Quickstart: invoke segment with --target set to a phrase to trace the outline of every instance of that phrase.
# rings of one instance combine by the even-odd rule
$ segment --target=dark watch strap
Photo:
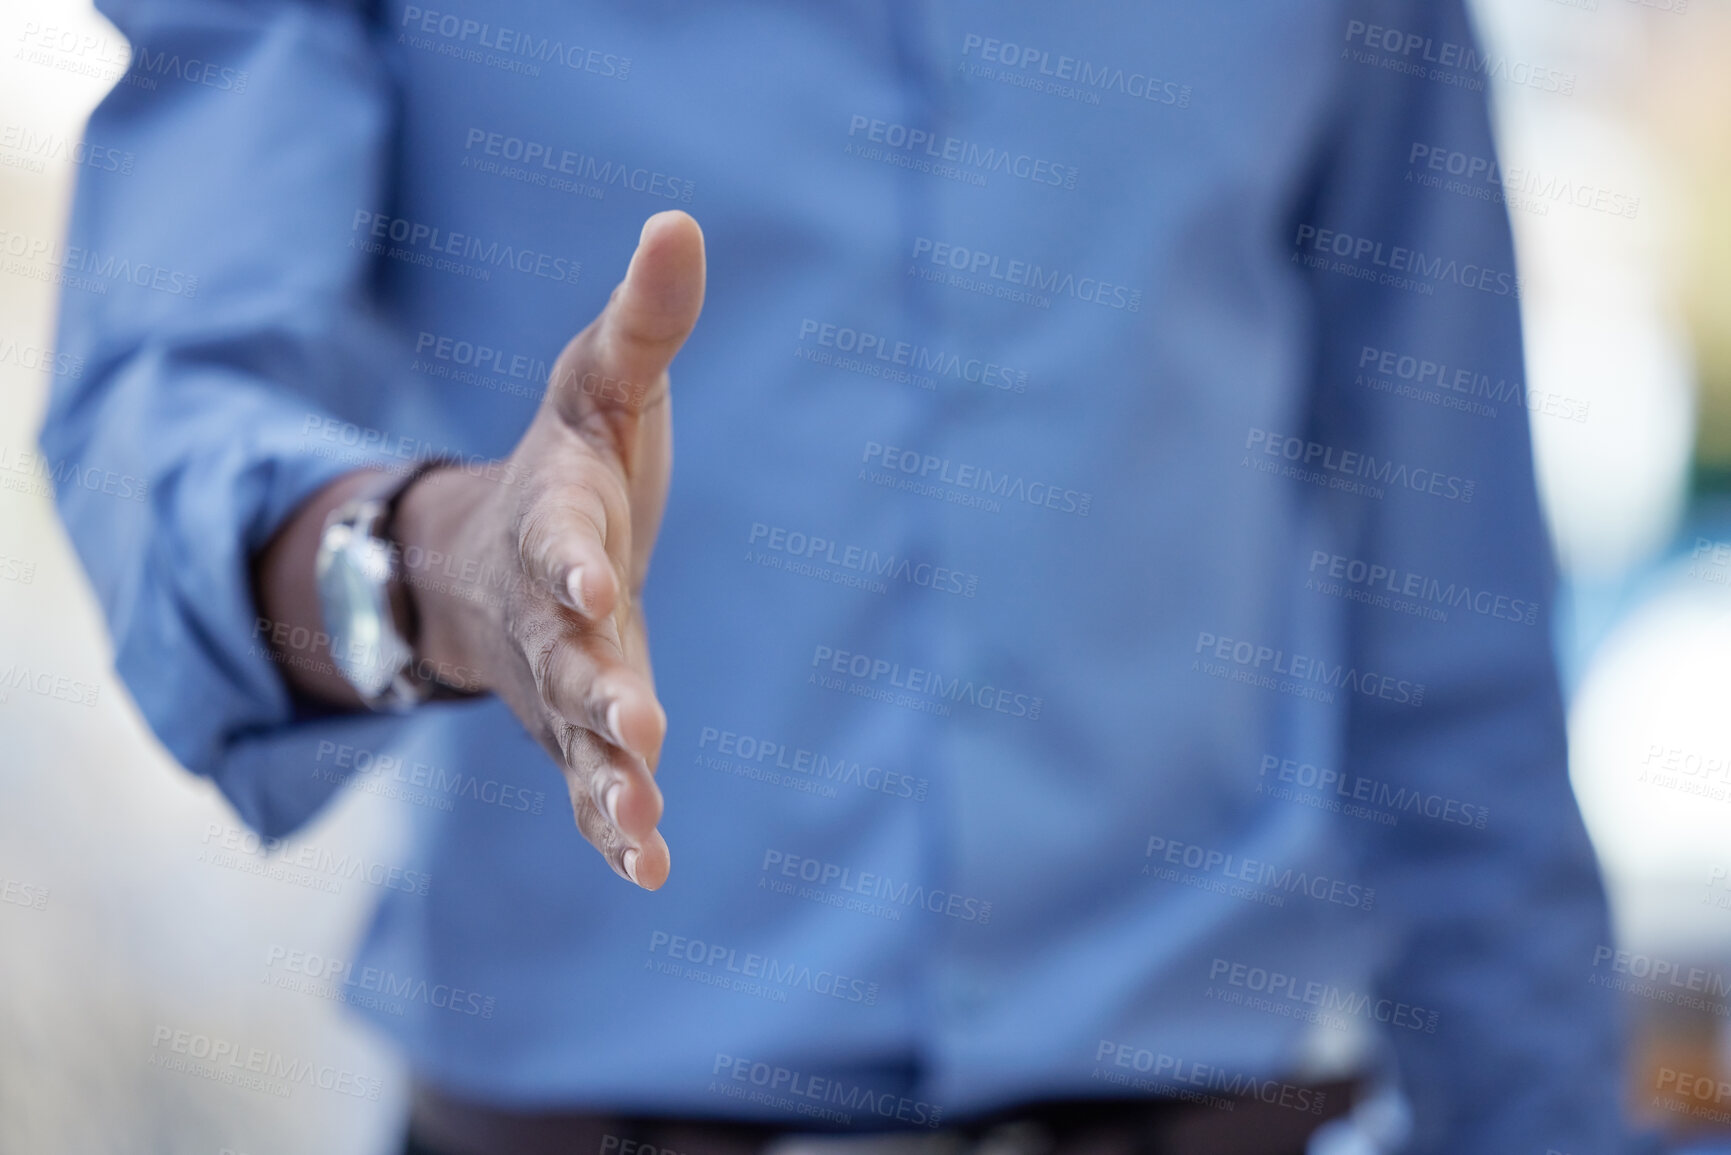
[[[375,527],[376,535],[391,545],[394,557],[399,559],[393,582],[392,603],[397,612],[397,627],[404,641],[414,650],[418,648],[420,638],[421,614],[413,583],[403,569],[401,544],[396,535],[396,519],[402,499],[413,485],[428,473],[451,464],[449,459],[437,457],[420,461],[406,474],[394,479],[395,484],[387,487],[375,500],[382,501],[383,511]],[[463,689],[441,679],[436,670],[428,671],[413,667],[406,673],[421,693],[421,700],[445,700],[478,696],[476,692]]]
[[[388,572],[383,577],[381,610],[389,616],[389,628],[396,634],[392,648],[405,652],[401,664],[389,672],[390,683],[376,694],[355,684],[367,706],[377,711],[404,712],[427,700],[475,696],[474,692],[461,689],[439,677],[437,671],[417,658],[421,617],[412,577],[405,572],[404,553],[395,535],[395,523],[401,500],[413,484],[431,471],[448,463],[441,457],[421,461],[405,472],[380,472],[348,500],[332,512],[326,523],[327,536],[338,523],[378,545],[389,560]]]

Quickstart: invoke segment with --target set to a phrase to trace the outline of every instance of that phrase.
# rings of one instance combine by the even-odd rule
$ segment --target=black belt
[[[850,1134],[818,1133],[796,1127],[722,1120],[569,1113],[526,1114],[460,1101],[419,1084],[414,1091],[410,1138],[404,1155],[896,1155],[1304,1155],[1309,1137],[1324,1123],[1349,1112],[1355,1084],[1343,1081],[1312,1084],[1279,1084],[1282,1094],[1268,1098],[1201,1091],[1174,1098],[1057,1101],[1029,1104],[980,1118],[956,1121],[935,1129]]]

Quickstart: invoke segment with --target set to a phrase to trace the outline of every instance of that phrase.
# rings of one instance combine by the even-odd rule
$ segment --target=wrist
[[[506,592],[504,577],[474,530],[490,521],[485,513],[495,484],[453,467],[437,467],[416,479],[398,499],[392,534],[397,547],[400,580],[416,624],[414,647],[416,665],[448,686],[477,693],[489,689],[479,643],[491,621],[496,621]]]
[[[315,575],[316,561],[330,513],[377,485],[377,472],[361,469],[334,479],[302,503],[259,552],[253,562],[254,598],[259,615],[254,634],[268,637],[271,653],[289,687],[298,696],[330,706],[353,710],[363,703],[335,660]]]

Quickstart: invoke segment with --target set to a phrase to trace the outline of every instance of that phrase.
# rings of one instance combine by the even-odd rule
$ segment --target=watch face
[[[334,661],[347,680],[368,701],[382,696],[413,657],[396,629],[387,592],[393,569],[385,544],[340,522],[327,528],[317,567],[317,585]]]

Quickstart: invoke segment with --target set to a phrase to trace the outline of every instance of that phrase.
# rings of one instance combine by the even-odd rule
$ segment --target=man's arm
[[[118,478],[115,485],[59,484],[55,500],[108,622],[117,670],[159,741],[183,767],[213,780],[244,820],[267,835],[282,836],[309,819],[337,786],[302,770],[268,766],[273,737],[292,734],[301,719],[259,625],[249,577],[253,555],[298,504],[357,467],[400,468],[403,463],[379,452],[326,456],[314,430],[337,427],[347,395],[401,385],[403,369],[370,298],[370,259],[353,240],[355,211],[385,198],[392,129],[392,85],[358,4],[233,4],[201,0],[102,0],[101,7],[145,58],[205,61],[212,84],[139,72],[116,85],[93,114],[87,132],[136,157],[128,174],[81,168],[65,252],[152,275],[111,279],[98,294],[68,277],[60,298],[58,348],[85,360],[83,376],[54,381],[39,442],[58,475]],[[349,733],[384,733],[384,724],[356,718]]]
[[[394,528],[418,622],[417,657],[441,669],[473,671],[473,689],[498,693],[565,772],[578,826],[622,875],[654,890],[668,875],[668,851],[656,828],[663,802],[652,778],[666,724],[653,689],[640,597],[670,477],[671,418],[667,366],[695,323],[705,287],[702,237],[691,217],[670,211],[650,219],[627,274],[599,319],[572,340],[555,364],[540,411],[514,452],[498,469],[436,468],[413,483],[401,498]],[[324,523],[333,510],[369,486],[374,479],[359,471],[331,482],[296,509],[259,555],[254,577],[261,616],[286,628],[271,637],[324,637],[313,565]],[[322,644],[308,663],[278,647],[285,675],[298,692],[339,708],[357,708],[359,701]],[[486,580],[431,579],[432,558],[457,559],[453,572],[489,575]],[[585,388],[596,381],[642,383],[630,388]]]
[[[1549,639],[1552,563],[1534,486],[1524,394],[1518,289],[1506,210],[1498,199],[1426,179],[1430,149],[1490,159],[1494,154],[1484,95],[1447,77],[1484,78],[1460,51],[1475,43],[1460,2],[1354,3],[1341,12],[1342,128],[1313,203],[1303,206],[1288,238],[1314,291],[1318,338],[1313,439],[1376,461],[1382,496],[1338,495],[1333,503],[1340,548],[1358,561],[1466,594],[1445,600],[1446,622],[1360,600],[1348,609],[1352,666],[1424,686],[1418,709],[1362,690],[1351,695],[1344,750],[1351,774],[1486,811],[1484,824],[1403,813],[1395,827],[1353,823],[1368,844],[1364,869],[1396,953],[1380,984],[1387,997],[1437,1011],[1434,1031],[1390,1028],[1387,1033],[1414,1116],[1413,1152],[1606,1152],[1630,1150],[1620,1120],[1620,1052],[1613,1007],[1586,980],[1592,953],[1611,933],[1597,868],[1568,782],[1564,718]],[[1439,368],[1429,390],[1385,391],[1374,387],[1383,354]],[[1383,47],[1411,37],[1433,45],[1428,57],[1462,61],[1446,72]],[[1474,400],[1496,413],[1443,404],[1443,400]],[[1483,379],[1501,398],[1469,394]]]
[[[228,3],[208,0],[105,0],[104,11],[136,45],[154,55],[208,62],[207,84],[171,76],[118,84],[93,115],[89,133],[137,156],[130,174],[82,169],[66,250],[153,275],[111,279],[98,294],[67,278],[57,345],[89,366],[82,378],[56,380],[40,439],[47,460],[59,483],[59,510],[111,626],[117,671],[165,748],[188,769],[212,778],[244,819],[265,834],[283,835],[310,818],[336,785],[279,760],[299,726],[387,739],[392,721],[358,714],[309,722],[305,698],[353,706],[345,686],[282,659],[259,615],[319,632],[310,561],[325,514],[364,469],[402,469],[405,462],[378,451],[325,456],[313,431],[338,425],[350,396],[411,386],[398,355],[402,345],[376,308],[373,260],[355,237],[356,213],[389,201],[395,93],[363,3]],[[485,496],[461,470],[440,471],[417,484],[398,512],[402,533],[475,556],[527,528],[543,590],[580,564],[593,602],[555,630],[544,600],[511,606],[513,633],[489,635],[476,624],[505,605],[428,607],[427,645],[464,651],[566,768],[580,824],[622,871],[632,831],[643,852],[637,877],[655,886],[667,864],[652,823],[661,803],[649,775],[662,733],[631,584],[641,580],[654,534],[665,480],[645,465],[667,438],[666,405],[643,407],[683,334],[657,329],[643,307],[621,309],[618,293],[609,312],[628,324],[592,326],[567,349],[555,374],[576,372],[572,389],[554,389],[512,459],[526,468],[519,484],[488,488],[486,517],[466,516]],[[669,219],[661,230],[674,241],[675,288],[650,275],[647,302],[681,312],[687,330],[702,298],[701,238],[689,218]],[[583,390],[584,375],[597,359],[646,386],[630,413]],[[598,539],[571,524],[604,490],[615,504]],[[523,693],[524,665],[562,695],[559,728],[544,712],[551,698]],[[630,782],[615,799],[619,827],[605,820],[606,771]],[[615,700],[623,747],[593,737]],[[587,684],[605,695],[569,701],[584,669],[613,671]],[[525,506],[532,494],[556,504],[560,485],[570,500],[565,516]],[[521,630],[534,624],[542,665],[523,662]],[[574,635],[590,639],[589,665],[568,658]],[[618,633],[612,664],[591,635]]]

